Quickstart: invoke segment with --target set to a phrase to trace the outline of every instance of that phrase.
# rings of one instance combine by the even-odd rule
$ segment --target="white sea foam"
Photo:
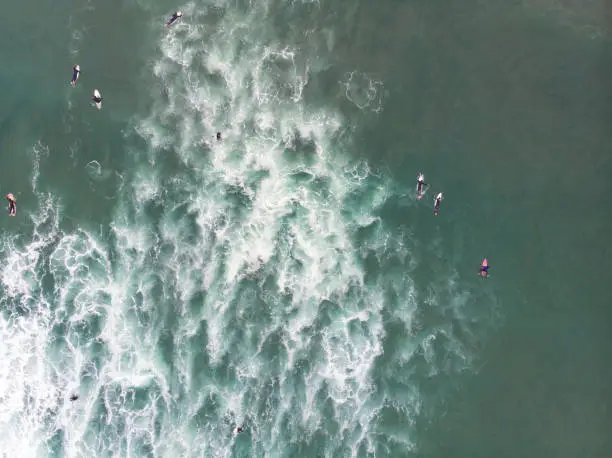
[[[345,95],[347,99],[355,105],[358,109],[363,110],[367,109],[379,113],[382,109],[384,98],[384,87],[383,82],[377,80],[357,71],[353,71],[345,75],[345,79],[342,83],[345,89]]]
[[[294,427],[304,426],[309,436],[322,426],[319,396],[323,393],[333,402],[341,431],[350,431],[348,443],[354,457],[362,443],[371,451],[375,448],[368,431],[378,408],[367,404],[373,389],[371,371],[375,360],[382,352],[383,329],[381,311],[385,303],[383,290],[365,286],[357,249],[349,236],[353,228],[372,225],[379,218],[361,212],[348,219],[343,214],[345,198],[372,175],[366,164],[352,164],[332,150],[332,141],[344,122],[334,114],[309,110],[298,104],[307,74],[297,74],[295,60],[298,50],[286,48],[255,47],[241,54],[235,50],[236,42],[225,38],[232,33],[222,28],[202,62],[195,62],[196,55],[183,48],[177,49],[173,37],[161,42],[166,56],[156,66],[158,76],[175,100],[142,123],[141,131],[150,132],[153,146],[159,143],[155,131],[166,121],[179,115],[178,129],[172,134],[177,153],[187,166],[201,165],[205,167],[181,184],[188,193],[188,213],[171,215],[161,227],[161,239],[175,247],[169,265],[183,302],[203,288],[208,292],[196,319],[206,321],[208,363],[218,365],[234,351],[232,315],[256,306],[235,297],[240,284],[250,278],[263,280],[273,273],[276,292],[261,291],[270,314],[260,329],[249,328],[247,334],[256,344],[256,352],[251,359],[233,362],[242,383],[236,386],[237,392],[225,392],[226,399],[252,398],[254,416],[260,395],[253,381],[281,377],[276,389],[280,402],[266,414],[274,418],[271,431],[256,432],[271,442],[259,445],[264,453],[274,454],[283,441],[282,423],[288,414]],[[316,158],[310,165],[301,164],[298,169],[312,177],[308,183],[298,184],[292,178],[296,168],[284,158],[284,149],[296,139],[314,143]],[[294,390],[290,378],[310,351],[320,355],[304,378],[303,408],[299,416],[292,415]],[[195,433],[200,439],[199,445],[180,445],[188,456],[202,451],[213,456],[230,456],[223,434],[212,437]],[[211,160],[204,162],[194,154],[193,145],[214,133],[214,126],[227,117],[235,122],[221,143],[210,142]],[[319,305],[324,301],[340,302],[335,320],[314,339],[309,329],[317,322]],[[206,78],[190,72],[202,65],[208,74],[222,74],[231,104],[225,107],[223,98],[200,86],[207,84]],[[286,365],[277,373],[267,373],[267,341],[275,335],[282,336],[278,348]],[[382,235],[380,245],[372,248],[381,256],[395,249],[403,263],[408,256],[405,246],[389,246],[389,235]],[[227,199],[228,192],[243,195],[243,212],[235,217],[236,203]],[[242,416],[243,408],[234,401],[223,405],[224,412],[233,416]],[[190,385],[195,382],[197,361],[182,365]],[[369,211],[374,211],[386,199],[384,191],[374,194]],[[269,72],[269,63],[279,61],[289,64],[282,73]],[[194,335],[194,323],[185,319],[179,335]],[[185,238],[182,231],[195,221],[197,238]],[[184,66],[187,59],[189,65],[180,73],[168,74],[172,61]],[[415,298],[407,277],[396,286],[409,288],[407,299]],[[198,283],[188,273],[200,272],[204,279]],[[187,100],[188,110],[177,104],[180,96]],[[377,96],[368,84],[369,104]],[[221,432],[218,425],[208,424],[212,431]],[[234,158],[235,150],[241,151],[238,162]]]
[[[370,373],[374,361],[382,351],[383,326],[380,311],[385,301],[381,291],[367,289],[350,234],[351,226],[368,225],[378,218],[360,214],[347,221],[342,214],[345,198],[371,176],[366,164],[352,164],[332,150],[332,140],[344,122],[335,114],[309,110],[298,103],[308,74],[299,74],[295,65],[296,49],[254,45],[249,51],[236,52],[236,42],[226,38],[233,34],[222,26],[202,62],[196,62],[196,53],[178,44],[172,34],[161,42],[165,57],[156,64],[156,73],[174,101],[159,110],[139,126],[155,147],[161,143],[156,132],[167,120],[178,118],[172,144],[186,166],[205,165],[204,169],[180,184],[188,193],[186,214],[167,207],[171,214],[160,227],[162,241],[173,246],[173,255],[168,264],[183,302],[204,287],[207,294],[197,318],[206,322],[207,352],[211,365],[218,365],[234,351],[232,314],[256,306],[235,297],[243,281],[273,276],[276,291],[262,291],[271,315],[261,328],[248,332],[256,344],[255,359],[233,362],[245,385],[223,395],[233,400],[260,395],[248,388],[258,378],[280,377],[279,392],[280,404],[266,414],[274,417],[273,430],[260,432],[271,440],[270,445],[260,445],[271,454],[282,442],[281,422],[294,406],[290,376],[310,350],[321,354],[307,375],[306,400],[299,421],[312,435],[322,422],[318,396],[325,391],[334,403],[341,429],[362,431],[351,440],[354,455],[363,440],[373,447],[368,438],[368,427],[374,417],[373,410],[364,408],[372,389]],[[295,166],[285,160],[285,148],[296,139],[314,144],[316,157],[311,165],[300,164],[298,171],[311,175],[310,183],[299,184],[294,181]],[[223,118],[233,119],[233,126],[220,143],[210,143],[211,155],[207,165],[194,155],[193,145],[214,133],[213,127]],[[309,330],[316,322],[319,304],[325,300],[341,303],[336,321],[320,332],[320,342],[314,348]],[[286,363],[277,374],[266,374],[268,340],[279,334]],[[197,448],[212,456],[230,456],[222,436],[201,436]],[[200,66],[209,74],[222,74],[231,104],[225,107],[222,98],[208,90]],[[146,168],[134,189],[152,189],[148,195],[160,192]],[[239,415],[242,409],[235,401],[223,405],[227,414]],[[243,212],[236,216],[236,203],[227,194],[243,195]],[[180,335],[194,335],[194,322],[185,320]],[[182,235],[195,222],[197,238]],[[201,271],[204,280],[198,283],[188,274]],[[172,61],[185,68],[179,73],[172,72]],[[186,369],[186,378],[192,381],[199,376]],[[384,201],[384,192],[374,203],[373,209]],[[186,455],[196,455],[196,449],[189,448]],[[193,28],[187,34],[197,42]],[[236,150],[240,151],[239,161],[234,160]],[[183,367],[197,367],[194,361]],[[137,220],[138,227],[149,222]],[[216,432],[218,425],[208,425]]]
[[[41,142],[37,142],[32,149],[32,175],[31,182],[32,190],[35,194],[37,191],[38,180],[40,175],[40,162],[42,158],[48,157],[49,153],[49,148]]]

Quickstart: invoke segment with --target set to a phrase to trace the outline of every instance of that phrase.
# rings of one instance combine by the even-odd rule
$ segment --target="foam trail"
[[[172,189],[151,176],[149,167],[136,173],[134,183],[135,209],[142,206],[159,206],[164,216],[157,232],[146,215],[129,210],[128,232],[138,227],[149,227],[171,254],[165,261],[166,285],[177,292],[181,302],[176,339],[181,346],[198,339],[204,346],[195,352],[187,346],[177,354],[180,377],[186,384],[187,405],[208,406],[210,420],[201,420],[199,410],[190,410],[185,426],[198,439],[186,444],[172,439],[176,424],[166,424],[162,434],[168,447],[187,455],[231,456],[233,440],[220,418],[257,417],[258,430],[252,432],[254,452],[273,455],[284,450],[291,435],[301,429],[305,447],[316,438],[325,421],[335,423],[343,442],[330,446],[329,452],[345,448],[354,457],[365,447],[371,454],[375,449],[371,426],[381,405],[371,396],[375,390],[370,373],[376,360],[382,353],[383,326],[382,311],[387,302],[379,284],[365,285],[363,269],[353,237],[354,232],[379,220],[374,212],[387,198],[384,191],[369,202],[370,206],[351,211],[344,202],[373,178],[366,164],[350,164],[337,149],[343,120],[334,113],[310,110],[300,103],[303,86],[309,79],[307,68],[297,64],[298,50],[256,44],[239,52],[230,38],[235,32],[229,17],[216,31],[194,27],[185,32],[177,28],[161,41],[165,57],[155,65],[155,73],[170,97],[136,128],[150,142],[147,163],[157,163],[158,150],[172,145],[186,169],[180,177],[172,177]],[[214,127],[227,118],[235,120],[221,143],[207,142],[211,154],[196,153],[196,145],[215,131]],[[227,367],[239,380],[227,386],[201,368],[202,360],[211,368]],[[212,44],[205,55],[198,58],[193,45],[203,39]],[[208,77],[221,75],[226,94],[209,86]],[[390,233],[370,249],[383,258]],[[331,402],[335,414],[330,418],[323,415],[324,406]],[[397,291],[410,285],[409,277],[400,276]],[[293,151],[307,156],[308,162],[290,159]],[[239,27],[258,19],[255,14],[242,18]],[[247,328],[241,332],[236,326],[238,319]],[[180,46],[174,37],[184,33]],[[307,153],[303,145],[312,145],[312,153]]]

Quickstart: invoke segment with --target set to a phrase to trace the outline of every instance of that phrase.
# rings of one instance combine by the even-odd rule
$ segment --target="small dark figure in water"
[[[219,142],[221,139],[221,132],[217,132],[216,134],[216,138]]]
[[[244,425],[241,426],[236,429],[236,432],[239,433],[246,431],[246,426]]]
[[[75,401],[79,399],[79,396],[76,394],[72,394],[74,395],[71,395],[69,399],[71,400],[69,401]]]
[[[436,196],[434,206],[434,216],[437,216],[439,211],[440,205],[440,203],[443,198],[443,194],[441,193],[440,193]]]
[[[168,27],[174,23],[177,20],[182,17],[183,13],[179,11],[178,11],[173,14],[164,26],[164,27]]]
[[[423,173],[419,173],[417,180],[417,199],[421,199],[423,197],[423,193],[426,186],[427,186],[425,182],[424,181],[424,175]]]
[[[9,209],[8,207],[9,215],[12,216],[16,216],[16,204],[15,199],[12,193],[8,193],[7,198],[9,202]]]
[[[488,262],[487,258],[485,258],[482,263],[480,269],[479,274],[480,272],[481,277],[485,278],[488,277]]]
[[[73,75],[70,85],[74,86],[76,83],[79,77],[80,73],[80,69],[79,65],[75,65],[73,68]]]

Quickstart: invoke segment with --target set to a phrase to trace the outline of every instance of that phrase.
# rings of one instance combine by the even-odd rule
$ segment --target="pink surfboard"
[[[483,277],[487,277],[488,275],[488,271],[483,269],[488,267],[488,261],[486,257],[481,264],[480,275]]]

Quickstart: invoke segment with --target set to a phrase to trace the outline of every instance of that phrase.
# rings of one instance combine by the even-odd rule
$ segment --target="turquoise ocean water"
[[[603,1],[474,1],[218,0],[184,3],[130,1],[40,2],[6,5],[2,16],[0,134],[0,193],[16,195],[18,217],[0,217],[0,457],[504,457],[611,457],[612,297],[609,278],[612,71],[611,10]],[[421,170],[430,186],[423,200],[415,200],[415,177]],[[486,255],[491,265],[490,279],[480,280],[476,271]],[[168,30],[161,26],[177,8],[185,16]],[[89,101],[94,87],[105,97],[100,112]],[[433,196],[445,192],[439,217],[432,214]],[[75,63],[83,70],[75,88],[68,85]]]

